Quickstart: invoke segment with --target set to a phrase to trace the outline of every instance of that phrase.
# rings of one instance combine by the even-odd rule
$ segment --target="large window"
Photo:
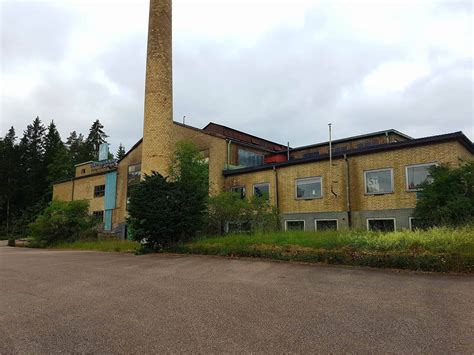
[[[296,180],[296,199],[307,199],[322,198],[322,177],[313,177],[311,178],[300,179]]]
[[[315,230],[318,231],[337,230],[338,230],[338,220],[336,219],[319,219],[315,220]]]
[[[367,219],[367,229],[371,231],[391,232],[396,230],[395,222],[395,218],[375,218],[371,219]]]
[[[102,223],[104,219],[104,211],[93,211],[93,217],[98,220],[98,221]]]
[[[238,149],[238,165],[248,167],[263,165],[264,161],[264,156],[261,154],[256,153],[249,151],[241,149]]]
[[[433,163],[428,164],[422,164],[407,166],[406,169],[406,176],[407,190],[411,191],[415,191],[420,190],[420,185],[426,181],[432,182],[429,169],[437,164]]]
[[[105,194],[105,185],[99,185],[94,187],[94,198],[101,197],[103,197]]]
[[[365,192],[368,194],[382,194],[389,193],[393,192],[393,169],[379,169],[381,170],[364,171],[365,183]]]
[[[141,172],[141,164],[134,164],[136,165],[132,165],[128,166],[128,185],[132,185],[137,184],[140,182]]]
[[[270,185],[269,183],[259,183],[261,184],[257,184],[253,185],[253,195],[258,197],[262,197],[268,199],[269,199]]]
[[[285,222],[285,229],[286,231],[299,230],[304,231],[305,229],[305,221],[303,220],[288,220],[286,221]]]
[[[235,186],[231,188],[231,192],[236,193],[238,193],[241,199],[244,199],[246,196],[246,190],[245,186]]]

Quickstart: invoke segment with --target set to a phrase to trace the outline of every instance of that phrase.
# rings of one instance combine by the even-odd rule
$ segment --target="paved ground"
[[[346,352],[369,353],[474,353],[473,329],[474,325],[474,279],[470,277],[356,269],[194,256],[153,255],[141,256],[107,253],[38,250],[0,247],[0,353],[34,353],[79,352],[108,353],[193,352],[262,352],[337,353]]]

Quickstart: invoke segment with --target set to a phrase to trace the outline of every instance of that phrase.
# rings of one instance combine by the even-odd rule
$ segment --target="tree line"
[[[5,136],[0,138],[0,235],[24,235],[27,226],[48,203],[52,197],[52,186],[54,182],[74,176],[74,165],[88,161],[97,160],[99,145],[107,142],[108,135],[104,131],[104,127],[98,119],[92,123],[87,136],[73,130],[65,142],[62,139],[53,120],[46,127],[38,116],[25,129],[21,138],[17,136],[17,132],[13,126],[8,130]],[[121,144],[116,158],[120,159],[125,153],[125,148]]]

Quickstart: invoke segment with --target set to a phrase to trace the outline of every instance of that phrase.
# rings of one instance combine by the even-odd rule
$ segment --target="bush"
[[[436,226],[449,225],[453,226],[472,223],[474,216],[474,160],[463,164],[457,168],[451,168],[447,166],[432,167],[430,173],[432,178],[432,182],[426,182],[422,185],[423,189],[415,210],[415,217],[422,219],[427,226]]]
[[[97,238],[97,227],[98,221],[88,213],[88,201],[52,201],[37,218],[34,222],[29,225],[30,231],[36,245],[43,247],[65,242],[73,242],[80,239]]]
[[[196,146],[191,143],[182,141],[178,142],[175,155],[170,167],[170,177],[165,177],[155,172],[148,176],[134,188],[131,193],[128,212],[130,216],[127,220],[132,239],[141,242],[144,246],[144,251],[159,251],[177,243],[192,239],[204,226],[209,189],[208,180],[208,166]]]
[[[277,209],[270,206],[267,198],[255,196],[251,199],[242,199],[238,192],[225,192],[210,198],[208,209],[209,232],[212,234],[223,234],[230,231],[240,232],[263,231],[274,231],[279,229],[279,214]]]

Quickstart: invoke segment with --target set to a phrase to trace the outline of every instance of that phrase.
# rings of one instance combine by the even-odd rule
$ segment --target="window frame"
[[[306,231],[306,221],[304,220],[285,220],[285,231],[288,231],[288,222],[303,222],[303,230],[301,231]]]
[[[405,166],[405,184],[406,182],[405,188],[407,192],[414,192],[421,191],[424,189],[420,188],[411,189],[409,188],[408,173],[408,169],[410,168],[428,166],[436,166],[440,165],[436,162],[432,162],[428,163],[412,164]]]
[[[100,184],[102,185],[94,185],[93,198],[100,198],[105,196],[105,184]],[[97,195],[96,188],[100,187],[103,186],[103,190],[100,195]]]
[[[371,231],[369,227],[369,221],[376,220],[392,220],[394,225],[394,230],[392,231],[396,232],[397,231],[396,218],[394,217],[376,217],[372,218],[366,218],[366,223],[367,231]]]
[[[142,172],[141,165],[143,164],[139,163],[135,163],[137,164],[129,164],[127,167],[127,187],[130,186],[134,185],[139,184],[141,177],[141,170]],[[130,169],[131,167],[135,167],[137,166],[140,165],[140,173],[139,177],[138,182],[132,182],[131,184],[130,174],[131,176]],[[136,172],[137,171],[133,172],[136,173]]]
[[[381,195],[390,194],[394,193],[394,169],[392,168],[383,168],[381,169],[364,170],[364,194],[367,195]],[[391,185],[391,191],[387,192],[367,192],[367,173],[380,172],[382,171],[390,171],[390,176],[391,182],[390,187]]]
[[[337,219],[326,218],[324,219],[315,219],[314,222],[315,231],[318,231],[317,224],[318,221],[336,221],[336,231],[340,230],[339,229],[339,220]]]
[[[235,190],[236,189],[243,189],[243,197],[241,193],[241,199],[243,199],[247,197],[247,195],[246,186],[244,185],[235,185],[237,186],[233,186],[230,188],[230,192],[233,193],[240,192]]]
[[[255,187],[260,186],[267,185],[268,187],[268,201],[270,198],[270,184],[269,182],[265,182],[263,183],[257,183],[253,184],[252,189],[252,196],[260,197],[262,196],[257,196],[255,193]]]
[[[298,200],[309,200],[322,199],[324,195],[323,190],[323,177],[321,176],[312,176],[314,177],[301,178],[295,179],[295,199]],[[321,188],[321,195],[318,197],[311,197],[307,198],[303,197],[298,197],[298,181],[302,181],[314,179],[318,179],[319,177]]]

